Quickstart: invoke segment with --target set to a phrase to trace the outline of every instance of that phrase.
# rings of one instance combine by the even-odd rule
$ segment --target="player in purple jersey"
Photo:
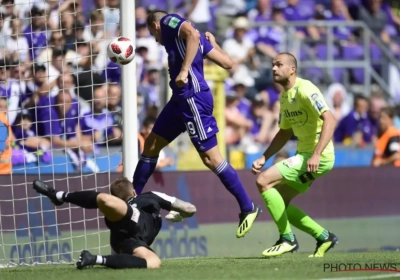
[[[176,14],[168,14],[163,11],[152,11],[147,18],[147,26],[150,32],[160,44],[164,45],[168,55],[170,83],[173,93],[171,100],[165,106],[157,120],[151,133],[145,142],[143,151],[135,171],[133,180],[136,192],[140,194],[149,178],[154,171],[160,151],[182,133],[188,131],[190,137],[205,165],[217,175],[226,188],[238,201],[241,211],[239,215],[239,226],[235,237],[241,238],[250,230],[260,211],[260,207],[253,204],[246,192],[236,172],[229,163],[224,160],[217,147],[217,140],[216,135],[218,128],[216,121],[212,114],[213,110],[213,98],[209,87],[204,78],[203,59],[207,58],[225,69],[229,69],[233,66],[230,57],[218,46],[213,35],[208,32],[204,35],[198,32],[190,22]],[[181,221],[179,213],[172,211],[165,217],[171,221]]]

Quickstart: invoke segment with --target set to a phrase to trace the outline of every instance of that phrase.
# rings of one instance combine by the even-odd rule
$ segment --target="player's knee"
[[[268,177],[265,173],[261,173],[257,178],[256,180],[256,184],[259,191],[261,193],[273,187],[273,185],[270,181]]]
[[[218,167],[218,166],[223,160],[223,159],[218,149],[217,148],[213,148],[208,151],[203,153],[200,153],[200,156],[203,162],[203,164],[211,170],[213,170]]]
[[[168,143],[166,140],[159,136],[154,133],[150,133],[150,134],[146,139],[144,145],[144,149],[143,154],[147,155],[148,156],[158,156],[160,152]]]
[[[161,260],[157,257],[146,258],[147,264],[147,268],[150,269],[156,269],[161,267]]]

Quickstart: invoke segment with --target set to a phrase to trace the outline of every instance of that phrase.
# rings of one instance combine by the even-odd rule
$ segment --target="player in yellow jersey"
[[[298,243],[291,229],[291,225],[313,236],[317,241],[316,251],[309,257],[323,257],[327,251],[333,247],[338,241],[336,236],[318,224],[300,209],[291,204],[291,200],[300,194],[306,193],[310,186],[316,178],[320,177],[330,172],[334,165],[335,156],[332,138],[336,124],[336,120],[330,111],[319,89],[310,81],[297,77],[297,60],[291,53],[280,53],[273,61],[273,81],[283,87],[280,97],[280,118],[279,123],[280,129],[263,155],[253,163],[252,172],[259,175],[257,179],[257,186],[269,212],[279,229],[280,237],[276,244],[262,253],[265,257],[276,256],[299,249]],[[287,142],[293,134],[298,138],[297,151],[296,155],[278,163],[261,173],[261,169],[267,160],[279,151]]]

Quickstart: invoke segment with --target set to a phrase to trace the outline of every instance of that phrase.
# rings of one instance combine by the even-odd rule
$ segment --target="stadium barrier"
[[[19,165],[13,167],[13,174],[70,174],[74,176],[79,173],[75,170],[71,160],[63,155],[57,154],[53,156],[51,163],[38,165],[34,163],[25,164],[24,169]],[[335,154],[335,167],[367,167],[371,165],[371,161],[374,151],[373,147],[369,147],[361,149],[343,148],[336,147]],[[207,170],[191,143],[189,150],[179,152],[175,152],[171,150],[166,151],[167,155],[175,158],[174,165],[162,168],[161,171],[166,172],[194,170]],[[106,151],[110,154],[108,157],[97,157],[93,158],[100,172],[116,172],[120,164],[122,156],[119,151],[120,148],[115,149],[111,148]],[[244,153],[238,150],[231,149],[229,152],[229,160],[232,166],[237,170],[250,169],[254,160],[261,156],[262,152],[254,153]],[[84,167],[81,171],[82,174],[90,174],[93,172],[88,167]],[[273,162],[274,158],[272,158],[266,163],[265,167],[271,166]],[[297,151],[294,149],[288,149],[289,154],[292,155]]]
[[[276,241],[278,233],[269,216],[255,186],[255,177],[248,171],[240,171],[239,174],[250,195],[264,210],[251,232],[244,239],[236,239],[237,215],[239,210],[235,200],[223,187],[216,176],[210,172],[179,172],[155,173],[146,187],[146,191],[154,190],[164,192],[195,204],[198,211],[195,216],[180,223],[173,224],[165,222],[159,236],[153,244],[153,248],[162,258],[204,256],[243,256],[258,255],[267,247]],[[56,211],[47,198],[41,198],[32,190],[31,182],[38,177],[32,175],[0,176],[1,187],[0,214],[0,264],[9,263],[21,263],[72,262],[83,248],[98,253],[109,254],[108,232],[104,225],[103,219],[96,210],[84,210],[74,206],[60,206]],[[398,187],[398,170],[394,168],[373,169],[369,168],[337,168],[325,177],[321,178],[314,183],[307,194],[297,198],[293,203],[303,209],[328,229],[333,231],[341,239],[336,251],[386,250],[400,250],[400,243],[397,238],[400,222],[399,203],[400,191]],[[41,180],[46,180],[60,190],[76,191],[96,188],[99,192],[107,192],[109,183],[120,175],[113,173],[64,178],[66,175],[42,176]],[[314,250],[315,240],[294,229],[300,243],[300,252],[309,252]],[[381,229],[385,232],[382,238]]]

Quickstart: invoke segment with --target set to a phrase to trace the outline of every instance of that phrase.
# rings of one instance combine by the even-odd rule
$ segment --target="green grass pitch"
[[[348,280],[379,279],[400,279],[400,252],[373,252],[351,253],[337,253],[331,252],[324,258],[308,258],[308,254],[294,253],[274,258],[252,257],[199,258],[177,259],[169,259],[163,260],[162,268],[155,270],[136,269],[126,270],[114,270],[101,267],[88,268],[83,270],[77,270],[73,265],[54,265],[8,268],[0,269],[0,280],[7,280],[54,280],[84,280],[88,279],[95,280],[106,280],[135,279],[148,280],[152,279],[167,280],[194,280],[199,279],[221,280],[280,279],[323,279]],[[388,263],[395,265],[397,272],[386,271],[336,272],[324,271],[324,264],[339,264],[348,263],[364,265],[369,264],[383,265]]]

